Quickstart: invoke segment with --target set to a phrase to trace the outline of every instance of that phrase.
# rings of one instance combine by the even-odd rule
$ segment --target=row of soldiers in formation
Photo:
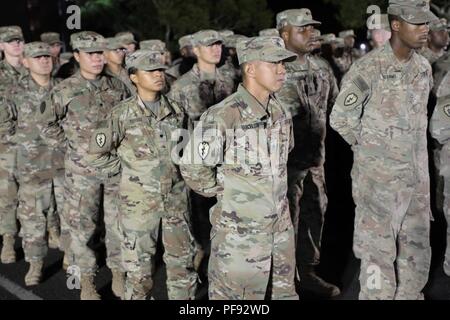
[[[170,56],[162,40],[141,41],[139,50],[132,34],[127,32],[106,39],[94,32],[81,32],[71,35],[74,63],[62,64],[58,56],[61,45],[58,33],[42,34],[42,42],[24,43],[20,27],[0,27],[0,43],[6,58],[0,63],[0,126],[2,135],[0,161],[0,233],[3,237],[1,263],[15,263],[14,240],[18,217],[25,259],[31,265],[24,281],[30,286],[40,283],[47,247],[64,250],[64,268],[75,264],[81,272],[81,299],[100,299],[93,281],[98,266],[92,244],[96,230],[104,224],[108,266],[112,272],[112,291],[122,299],[146,299],[151,292],[154,260],[161,225],[169,299],[194,299],[197,287],[199,266],[205,251],[209,251],[208,279],[210,299],[263,299],[270,285],[272,299],[297,299],[296,285],[329,298],[341,294],[338,287],[321,279],[315,270],[320,260],[321,237],[327,203],[324,169],[327,121],[352,147],[355,162],[352,171],[353,197],[356,205],[354,251],[361,262],[361,299],[418,299],[428,277],[430,258],[429,232],[430,218],[427,142],[427,105],[430,89],[438,99],[430,126],[437,141],[434,155],[445,194],[443,209],[448,218],[446,156],[450,111],[448,77],[448,26],[431,13],[427,0],[390,0],[388,14],[370,18],[368,24],[374,50],[363,57],[354,48],[354,32],[345,30],[338,39],[332,34],[320,36],[310,9],[292,9],[277,13],[275,30],[264,30],[260,36],[253,38],[205,29],[179,39],[181,59],[170,64]],[[206,218],[213,227],[206,239],[194,237],[195,222]],[[373,265],[380,269],[380,286],[368,285]],[[431,66],[418,52],[436,59],[434,86]],[[444,270],[450,274],[448,249]],[[62,82],[55,75],[67,75]]]

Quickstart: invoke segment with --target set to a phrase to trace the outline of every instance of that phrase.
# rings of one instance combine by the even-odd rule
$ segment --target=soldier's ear
[[[193,46],[193,52],[197,58],[198,58],[198,57],[200,53],[199,47],[195,46],[194,48]]]
[[[80,58],[79,53],[80,52],[74,52],[74,56],[75,60],[79,63]]]
[[[135,73],[130,75],[130,80],[135,84],[137,84],[139,82],[138,79],[137,75]]]
[[[398,20],[393,20],[391,23],[391,30],[397,32],[398,32],[400,28],[400,23],[402,23]]]
[[[245,75],[251,78],[254,78],[255,76],[255,63],[251,62],[247,62],[249,63],[245,63],[244,67],[244,71]]]
[[[25,68],[29,69],[29,64],[27,59],[26,58],[22,58],[22,63]]]

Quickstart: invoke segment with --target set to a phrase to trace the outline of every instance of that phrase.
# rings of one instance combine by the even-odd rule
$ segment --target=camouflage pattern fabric
[[[288,111],[271,95],[266,112],[259,103],[243,86],[239,86],[237,92],[204,113],[184,151],[180,166],[182,174],[187,184],[196,192],[208,197],[217,197],[217,203],[210,211],[210,220],[212,225],[210,266],[208,272],[210,299],[264,299],[272,264],[272,299],[298,299],[294,286],[295,262],[294,234],[292,228],[287,197],[287,166],[288,152],[293,148],[292,123]]]
[[[431,67],[425,58],[414,52],[409,61],[404,63],[398,62],[389,42],[383,47],[374,50],[354,64],[343,80],[341,91],[337,99],[330,117],[330,124],[352,147],[354,154],[354,163],[352,171],[352,182],[353,196],[356,206],[353,251],[361,261],[360,282],[361,286],[360,299],[419,299],[423,297],[421,293],[428,279],[431,255],[430,240],[430,204],[427,141],[427,102],[432,83]],[[372,282],[374,271],[379,281]]]

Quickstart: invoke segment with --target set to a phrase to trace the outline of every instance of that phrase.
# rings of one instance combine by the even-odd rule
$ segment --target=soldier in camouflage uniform
[[[443,145],[442,149],[439,154],[440,156],[439,162],[441,163],[439,173],[443,178],[444,200],[443,209],[447,222],[447,245],[444,263],[444,270],[447,275],[450,276],[450,163],[449,161],[450,151],[450,95],[439,97],[430,122],[430,131],[432,135],[439,143]]]
[[[288,195],[297,246],[297,263],[300,273],[300,287],[328,297],[338,295],[341,291],[335,286],[327,283],[315,274],[315,267],[320,263],[320,255],[322,232],[328,199],[326,193],[324,164],[325,160],[325,141],[327,121],[327,116],[336,99],[338,88],[330,66],[324,59],[312,55],[313,46],[314,26],[321,24],[314,20],[309,9],[290,9],[277,14],[277,28],[286,45],[287,49],[297,54],[298,58],[293,62],[289,62],[285,64],[287,76],[286,82],[277,95],[279,99],[289,110],[292,116],[295,140],[295,147],[289,157],[288,168]]]
[[[419,52],[432,64],[435,62],[445,54],[445,50],[449,43],[449,37],[447,24],[447,20],[445,18],[441,18],[430,22],[429,27],[430,27],[430,31],[428,40],[428,44],[422,48]]]
[[[119,195],[120,216],[119,220],[121,232],[123,236],[122,251],[123,266],[127,273],[125,299],[145,299],[152,288],[152,278],[160,224],[162,223],[162,239],[165,250],[164,259],[166,264],[168,293],[169,299],[195,299],[195,294],[197,277],[193,264],[195,252],[194,239],[190,231],[186,187],[178,168],[171,159],[171,153],[177,142],[172,136],[179,129],[183,129],[187,124],[187,117],[180,106],[160,93],[164,86],[164,71],[167,67],[163,62],[163,58],[158,51],[149,51],[139,50],[126,58],[126,66],[130,73],[130,77],[137,87],[138,94],[122,102],[113,109],[112,116],[112,129],[105,140],[113,142],[98,150],[102,153],[116,150],[122,165],[122,174]]]
[[[136,41],[134,36],[133,33],[132,33],[128,31],[123,31],[125,32],[120,32],[115,35],[115,37],[119,37],[125,45],[127,50],[127,54],[130,54],[136,51],[138,42]]]
[[[194,122],[199,120],[201,114],[213,105],[218,103],[231,94],[234,86],[233,80],[224,76],[216,66],[220,61],[223,40],[216,30],[203,30],[194,34],[192,39],[194,53],[197,57],[197,62],[190,71],[185,74],[175,81],[168,96],[172,99],[180,104],[187,113],[188,117],[188,128],[192,131],[194,127]],[[203,234],[196,232],[196,227],[202,225],[208,225],[208,220],[209,210],[214,203],[214,199],[209,199],[190,191],[190,209],[193,220],[194,234],[199,236],[202,246],[206,251],[209,244],[209,239],[207,234]],[[196,261],[197,267],[200,261]],[[201,257],[200,253],[197,257]]]
[[[179,48],[181,57],[175,60],[170,68],[166,72],[166,80],[168,80],[172,83],[179,78],[184,74],[190,70],[197,60],[195,55],[193,51],[192,40],[192,35],[186,35],[178,39]]]
[[[279,36],[279,34],[278,29],[274,28],[267,28],[269,29],[264,29],[259,31],[259,36]]]
[[[101,197],[103,192],[103,208],[106,233],[107,264],[113,275],[112,289],[116,296],[123,296],[124,275],[121,269],[120,239],[117,227],[118,210],[116,202],[120,177],[120,163],[117,155],[105,156],[88,154],[91,149],[106,142],[103,135],[91,140],[95,132],[103,131],[113,106],[128,96],[125,85],[119,80],[101,74],[105,62],[103,54],[107,44],[105,39],[96,32],[77,32],[70,37],[75,57],[80,65],[80,71],[71,77],[63,81],[53,89],[49,99],[41,109],[42,115],[49,122],[44,129],[45,136],[56,136],[67,141],[67,148],[65,160],[66,188],[65,198],[64,219],[68,224],[70,232],[70,251],[73,255],[73,264],[80,268],[81,276],[81,299],[100,299],[93,281],[97,267],[95,253],[90,245],[98,224]]]
[[[237,92],[204,113],[184,151],[180,166],[183,177],[193,190],[208,197],[217,197],[217,203],[211,210],[211,255],[209,263],[209,299],[264,299],[268,286],[272,286],[272,299],[298,299],[294,286],[295,268],[295,255],[294,236],[287,197],[287,156],[293,145],[292,124],[288,110],[272,95],[283,86],[285,75],[283,61],[295,59],[295,54],[286,50],[280,37],[256,37],[238,43],[237,52],[243,71],[243,84],[238,87]]]
[[[170,64],[168,59],[167,58],[167,53],[168,51],[165,42],[162,41],[157,39],[154,39],[150,40],[140,41],[140,49],[143,50],[157,51],[161,54],[163,61],[164,65],[169,66]],[[163,90],[164,95],[165,94],[169,92],[172,85],[175,79],[166,76],[166,78],[165,87]]]
[[[391,35],[391,31],[389,23],[387,14],[374,14],[369,17],[367,21],[368,33],[368,38],[370,41],[372,48],[375,49],[379,48],[385,45],[388,40],[390,39]]]
[[[355,35],[353,30],[346,30],[339,33],[338,38],[344,39],[344,51],[342,56],[335,59],[335,61],[343,75],[349,70],[351,66],[361,55],[358,49],[354,48],[355,40]]]
[[[361,259],[360,282],[360,299],[418,299],[423,297],[421,291],[427,282],[431,257],[430,238],[430,204],[427,141],[427,103],[432,84],[431,68],[427,60],[414,51],[426,44],[429,29],[427,23],[435,17],[430,11],[428,2],[423,0],[390,0],[388,10],[392,34],[390,41],[383,47],[375,50],[356,62],[344,78],[341,90],[330,117],[331,126],[351,145],[354,153],[354,163],[352,171],[353,198],[356,206],[353,249],[356,257]]]
[[[52,65],[50,46],[42,42],[33,42],[25,45],[23,65],[29,70],[29,74],[21,78],[17,84],[8,90],[8,102],[2,107],[8,109],[17,121],[15,134],[12,139],[17,149],[16,162],[17,177],[20,185],[19,192],[19,204],[17,214],[21,227],[22,246],[25,254],[25,260],[31,265],[25,279],[26,286],[36,285],[40,282],[43,260],[47,252],[46,228],[47,224],[46,214],[49,210],[52,193],[52,154],[51,150],[41,137],[42,122],[39,121],[40,107],[56,83],[51,77]],[[51,228],[52,232],[60,233],[58,229]]]
[[[234,84],[233,93],[241,81],[242,76],[237,57],[236,48],[237,42],[248,38],[246,36],[234,34],[224,38],[224,49],[226,53],[225,56],[226,57],[223,65],[219,67],[219,70],[225,77],[233,80]]]
[[[56,76],[57,73],[62,64],[61,65],[60,56],[63,43],[60,38],[60,34],[55,32],[48,32],[40,35],[40,37],[41,41],[47,43],[51,48],[51,54],[53,62],[53,65],[52,76]]]
[[[10,139],[14,132],[15,126],[10,114],[6,111],[2,109],[2,139],[0,145],[0,233],[3,237],[3,244],[0,258],[2,263],[12,263],[16,261],[16,257],[14,249],[14,237],[17,232],[16,216],[18,184],[16,179],[15,160],[16,154],[14,144]],[[24,42],[22,31],[18,26],[7,26],[5,27],[0,27],[0,47],[4,50],[5,58],[0,63],[0,97],[3,98],[6,89],[17,84],[21,74],[26,72],[21,62],[23,52]]]
[[[127,70],[123,67],[126,51],[126,45],[122,42],[122,38],[118,37],[112,38],[107,38],[107,50],[105,50],[106,65],[104,72],[109,76],[114,77],[118,79],[124,83],[128,90],[130,94],[136,94],[136,89],[129,78]]]

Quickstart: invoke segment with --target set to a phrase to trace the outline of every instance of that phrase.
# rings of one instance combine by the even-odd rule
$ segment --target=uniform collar
[[[267,112],[265,107],[261,105],[261,103],[241,84],[237,88],[238,97],[239,101],[237,102],[242,109],[242,113],[245,113],[247,117],[251,118],[255,120],[261,120],[266,119],[274,115],[270,114],[271,110],[275,110],[279,109],[279,104],[275,97],[271,94],[269,97]]]
[[[141,110],[144,115],[148,117],[152,117],[156,119],[157,121],[161,121],[162,120],[168,116],[175,113],[175,112],[168,102],[166,97],[162,94],[161,93],[160,100],[160,107],[157,115],[156,115],[150,110],[145,105],[143,101],[140,96],[136,93],[135,100],[140,107]]]

